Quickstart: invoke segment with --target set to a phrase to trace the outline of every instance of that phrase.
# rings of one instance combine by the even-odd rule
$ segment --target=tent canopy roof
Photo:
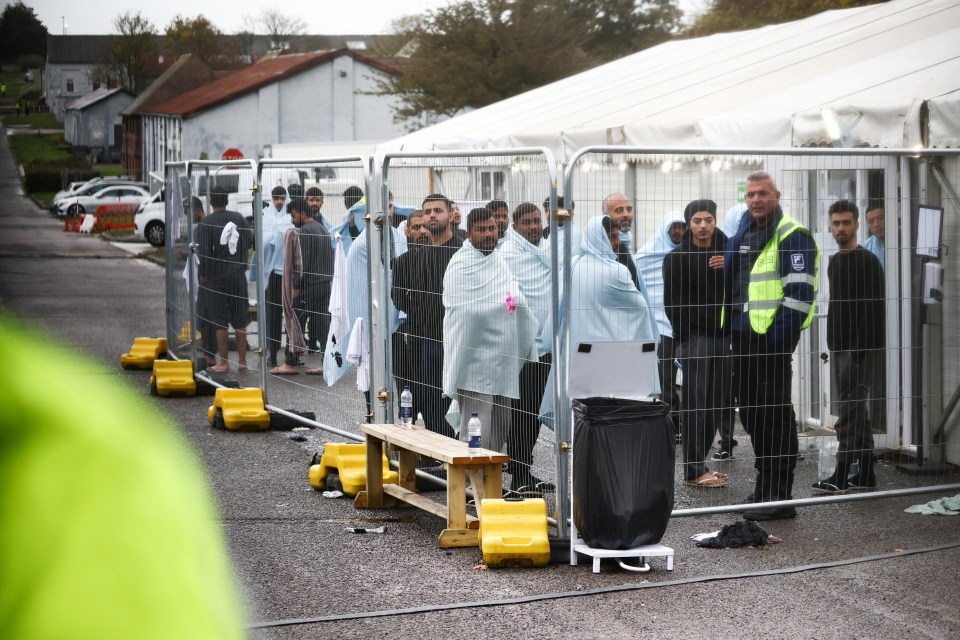
[[[893,0],[883,4],[821,13],[803,20],[746,31],[665,43],[404,136],[379,146],[378,152],[530,146],[547,146],[561,161],[585,145],[619,144],[643,146],[726,147],[779,147],[828,145],[832,142],[820,110],[831,107],[843,122],[856,123],[848,133],[851,145],[882,147],[957,147],[960,135],[949,119],[960,105],[960,3],[956,0]],[[922,106],[930,100],[938,106],[924,123]]]

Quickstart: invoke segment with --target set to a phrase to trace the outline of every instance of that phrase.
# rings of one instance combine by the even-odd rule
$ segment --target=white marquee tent
[[[562,161],[577,149],[589,145],[615,144],[648,146],[723,147],[791,147],[828,145],[832,142],[820,110],[831,107],[842,122],[857,123],[848,134],[852,146],[957,148],[960,144],[960,0],[892,0],[884,4],[822,13],[800,21],[748,31],[668,42],[382,144],[377,152],[546,146]]]

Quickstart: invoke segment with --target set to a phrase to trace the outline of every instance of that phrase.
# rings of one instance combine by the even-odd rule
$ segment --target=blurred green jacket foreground
[[[10,639],[226,639],[243,637],[240,603],[208,485],[197,459],[164,413],[129,389],[118,374],[54,344],[53,339],[29,331],[0,312],[0,607],[0,637]]]

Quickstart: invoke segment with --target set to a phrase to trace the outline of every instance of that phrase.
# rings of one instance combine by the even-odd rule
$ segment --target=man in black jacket
[[[334,261],[334,251],[329,231],[324,225],[315,218],[308,196],[304,201],[309,208],[291,215],[293,224],[299,228],[300,239],[303,262],[303,274],[300,284],[300,294],[296,303],[298,320],[305,334],[307,347],[310,352],[318,352],[325,346],[331,319],[329,307],[332,284]],[[322,375],[322,368],[312,368],[305,371],[309,375]]]
[[[420,411],[429,430],[455,438],[455,433],[444,417],[450,401],[444,399],[442,393],[443,336],[442,332],[444,311],[442,302],[443,280],[448,263],[463,244],[463,240],[455,234],[451,218],[453,203],[443,195],[433,193],[424,199],[422,207],[432,242],[418,251],[410,269],[403,269],[394,274],[391,295],[396,307],[408,315],[405,323],[406,333],[419,338],[421,344],[420,377],[421,398]]]
[[[681,422],[686,485],[707,488],[724,486],[728,480],[726,474],[710,470],[704,460],[724,417],[731,412],[731,357],[721,326],[721,315],[724,291],[723,282],[724,253],[727,240],[725,235],[716,228],[716,204],[710,200],[696,200],[685,206],[684,217],[688,228],[678,246],[666,255],[663,265],[665,310],[677,342],[684,383],[681,406],[683,414]]]
[[[867,416],[867,401],[871,356],[883,353],[885,325],[884,310],[884,283],[883,270],[876,256],[856,242],[859,212],[855,203],[840,199],[829,207],[831,232],[839,247],[839,252],[830,259],[828,270],[830,297],[827,319],[827,341],[831,354],[831,372],[839,392],[839,399],[836,403],[838,420],[835,426],[839,445],[836,471],[831,476],[812,485],[815,492],[835,494],[843,493],[852,488],[867,488],[876,486],[873,464],[873,445],[871,429]],[[857,474],[848,477],[855,461],[860,465]]]
[[[412,417],[416,421],[424,394],[420,381],[421,339],[415,324],[416,320],[407,315],[393,334],[392,343],[393,366],[398,398],[404,387],[408,385],[413,396]],[[398,299],[406,303],[410,286],[418,279],[417,266],[421,251],[432,244],[432,237],[426,225],[426,217],[422,209],[417,209],[409,214],[405,228],[408,250],[392,260],[393,284],[391,290],[391,296],[396,307]],[[404,286],[402,291],[396,287]]]

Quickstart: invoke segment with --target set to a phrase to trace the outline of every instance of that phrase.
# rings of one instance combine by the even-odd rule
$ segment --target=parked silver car
[[[57,193],[52,200],[50,207],[50,213],[62,216],[66,214],[60,212],[61,206],[66,199],[78,196],[87,195],[97,192],[105,186],[110,185],[130,185],[140,187],[146,189],[146,185],[141,182],[128,179],[111,177],[103,178],[96,178],[80,183],[73,182],[65,189]]]
[[[59,216],[78,215],[91,211],[95,211],[98,207],[105,205],[130,205],[137,206],[150,195],[145,187],[134,184],[118,184],[109,181],[82,193],[67,196],[59,203],[57,212]]]

